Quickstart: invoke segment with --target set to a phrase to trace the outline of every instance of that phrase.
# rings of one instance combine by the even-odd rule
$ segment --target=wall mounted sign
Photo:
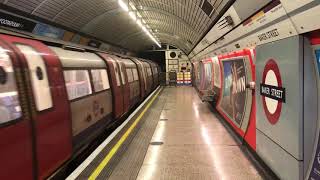
[[[271,59],[269,60],[268,60],[265,66],[263,73],[262,82],[260,85],[260,93],[262,97],[263,107],[265,113],[267,118],[271,124],[275,124],[278,122],[280,115],[282,107],[282,103],[285,103],[286,99],[286,93],[285,88],[282,87],[282,82],[280,72],[277,64],[275,60]]]

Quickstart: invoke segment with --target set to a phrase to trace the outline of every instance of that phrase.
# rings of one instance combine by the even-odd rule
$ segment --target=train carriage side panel
[[[142,63],[137,59],[136,58],[132,58],[132,59],[136,64],[138,68],[137,70],[138,70],[139,79],[140,85],[140,100],[142,100],[146,95],[145,81],[145,77]]]
[[[123,103],[124,113],[125,115],[128,111],[129,113],[130,103],[130,87],[128,82],[128,78],[127,76],[125,64],[122,62],[122,58],[121,58],[117,56],[113,56],[113,58],[117,61],[120,72],[121,78],[122,87],[123,99]]]
[[[152,72],[152,67],[149,61],[144,59],[142,59],[143,62],[145,66],[145,70],[147,77],[148,86],[148,90],[149,94],[153,89],[154,85],[154,78]]]
[[[33,166],[34,164],[32,140],[32,129],[30,121],[30,114],[27,108],[27,95],[22,76],[24,75],[18,59],[15,53],[0,40],[0,112],[1,116],[0,123],[0,146],[2,147],[0,150],[0,158],[2,162],[0,166],[1,169],[0,174],[0,179],[31,179],[36,175],[32,172],[36,167]]]
[[[214,100],[217,101],[218,101],[219,97],[220,97],[221,81],[221,74],[219,60],[217,56],[211,58],[213,63],[213,76],[212,80],[213,86],[213,90],[215,95]]]
[[[34,129],[33,135],[35,140],[37,167],[38,172],[37,174],[38,178],[42,179],[50,175],[55,169],[61,165],[70,157],[72,152],[70,127],[70,110],[68,104],[66,92],[63,81],[63,74],[61,70],[61,65],[59,60],[47,46],[37,41],[15,37],[1,35],[2,39],[9,43],[19,56],[20,60],[26,71],[25,76],[28,82],[27,86],[31,92],[28,96],[29,100],[29,107],[31,107],[31,111]],[[59,132],[59,136],[56,136],[57,132]]]
[[[125,65],[126,70],[126,74],[128,78],[128,80],[130,91],[130,108],[131,108],[136,105],[139,101],[140,95],[140,85],[138,73],[137,69],[137,65],[132,61],[128,59],[124,59],[122,60]]]
[[[149,63],[150,63],[153,76],[153,89],[155,89],[159,84],[159,77],[157,65],[156,63],[149,61]]]
[[[76,149],[80,147],[95,137],[108,125],[112,122],[112,94],[109,82],[107,67],[103,59],[93,53],[85,52],[71,51],[56,47],[50,47],[57,55],[60,59],[63,67],[64,78],[71,110],[73,143]]]
[[[200,63],[200,85],[199,92],[200,98],[204,101],[213,101],[213,80],[213,63],[211,59],[211,58],[203,60]]]
[[[145,85],[146,95],[147,95],[151,92],[152,84],[152,74],[150,70],[150,65],[146,62],[144,60],[140,59],[141,64],[142,63],[144,75]]]
[[[103,53],[99,53],[100,57],[102,57],[107,63],[111,85],[112,90],[113,94],[113,114],[115,119],[117,119],[121,117],[124,113],[123,106],[123,99],[122,86],[120,78],[120,71],[117,63],[109,54]]]

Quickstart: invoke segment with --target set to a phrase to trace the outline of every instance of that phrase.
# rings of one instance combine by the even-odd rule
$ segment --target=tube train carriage
[[[211,103],[235,131],[278,177],[282,179],[317,179],[319,171],[319,155],[320,151],[319,136],[320,129],[319,106],[319,89],[320,47],[320,30],[310,33],[299,35],[258,46],[250,49],[246,49],[193,62],[193,83],[202,99]],[[205,95],[213,97],[208,99]]]
[[[74,48],[65,48],[49,46],[40,41],[5,35],[0,35],[0,138],[1,148],[0,158],[2,162],[0,179],[42,179],[49,176],[83,147],[89,143],[111,124],[117,121],[138,104],[159,85],[159,67],[155,63],[142,59],[112,55],[102,52],[89,52],[85,50]]]

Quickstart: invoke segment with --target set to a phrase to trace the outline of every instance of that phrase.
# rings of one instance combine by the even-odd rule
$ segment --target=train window
[[[122,85],[120,83],[119,70],[116,62],[114,61],[112,61],[115,72],[116,79],[117,85],[118,86]]]
[[[18,98],[18,94],[17,90],[16,83],[13,66],[12,66],[10,57],[8,55],[5,50],[0,47],[0,62],[1,76],[0,78],[2,79],[0,85],[0,113],[1,117],[0,120],[0,124],[6,123],[19,118],[22,116],[20,103]]]
[[[130,68],[128,68],[126,69],[128,80],[129,83],[133,81],[134,80],[133,77],[132,69]]]
[[[105,90],[110,88],[108,76],[107,71],[104,69],[97,69],[95,70],[91,70],[91,72],[93,83],[92,81],[94,88],[95,92],[97,92]]]
[[[34,95],[36,107],[38,111],[42,111],[51,108],[53,105],[49,83],[45,63],[40,53],[30,46],[27,45],[17,44],[16,45],[25,56],[26,58],[30,74],[31,81],[33,93]]]
[[[87,70],[67,70],[65,71],[64,72],[64,76],[68,94],[69,100],[71,100],[85,96],[91,94],[92,92],[89,75]]]
[[[134,81],[140,80],[139,79],[138,72],[136,68],[134,68],[133,70],[132,68]]]

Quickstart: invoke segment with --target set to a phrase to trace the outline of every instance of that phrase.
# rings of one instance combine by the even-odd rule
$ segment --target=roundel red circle
[[[282,84],[280,72],[277,64],[274,59],[269,59],[266,64],[263,72],[262,83],[265,84],[267,75],[270,70],[274,72],[278,85],[278,87],[282,87]],[[282,102],[280,101],[277,102],[277,106],[275,112],[271,113],[268,108],[267,105],[266,98],[268,97],[262,96],[262,100],[264,111],[269,122],[274,125],[275,124],[278,122],[281,112],[282,106]]]

